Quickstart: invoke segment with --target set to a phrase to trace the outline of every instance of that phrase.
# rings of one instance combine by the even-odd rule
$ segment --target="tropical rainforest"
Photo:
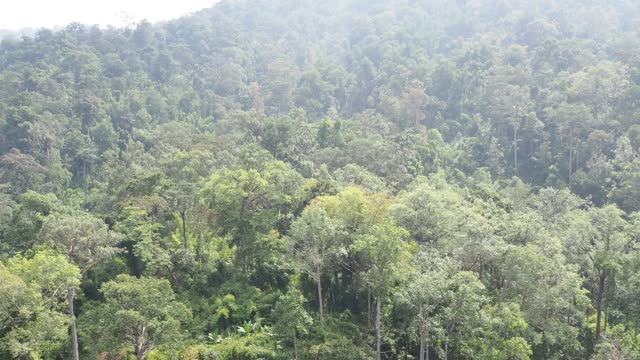
[[[31,36],[4,39],[0,45],[0,359],[203,360],[353,359],[486,360],[553,359],[640,360],[640,2],[632,0],[223,0],[210,8],[172,21],[119,28],[72,24],[58,31],[43,29]]]

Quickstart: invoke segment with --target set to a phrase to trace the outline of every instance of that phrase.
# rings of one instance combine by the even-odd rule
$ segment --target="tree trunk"
[[[421,331],[420,336],[420,345],[419,356],[419,360],[425,360],[425,352],[424,348],[425,346],[425,338],[424,333],[425,332]]]
[[[329,297],[330,301],[328,301],[329,308],[327,309],[331,312],[335,307],[335,285],[337,280],[333,275],[330,279],[329,287]]]
[[[68,304],[68,314],[71,320],[70,328],[71,332],[72,348],[73,360],[79,360],[79,350],[77,332],[76,321],[74,307],[75,290],[73,287],[69,287],[67,292]]]
[[[381,295],[379,290],[376,296],[376,317],[375,321],[376,343],[376,359],[381,360],[381,319],[382,315],[381,310]]]
[[[83,187],[86,191],[87,187],[87,182],[86,177],[87,167],[86,160],[83,160]]]
[[[606,300],[603,305],[604,309],[603,322],[603,330],[601,330],[605,333],[607,332],[608,316],[607,317],[608,312]]]
[[[517,125],[515,124],[513,125],[514,135],[514,170],[516,177],[518,174],[518,154],[517,135]]]
[[[367,332],[368,334],[370,330],[371,314],[371,289],[369,285],[367,288]]]
[[[187,236],[186,216],[186,210],[179,210],[182,223],[183,246],[186,251],[188,245]]]
[[[426,346],[426,338],[428,331],[428,322],[426,317],[424,313],[424,309],[423,304],[421,304],[419,318],[420,316],[420,325],[419,329],[420,333],[420,347],[419,360],[425,360],[425,349],[427,352],[427,359],[428,357],[428,346]]]
[[[448,360],[448,341],[449,340],[445,341],[444,346],[444,359],[447,360]]]
[[[317,265],[316,268],[317,287],[318,297],[319,308],[320,324],[322,328],[324,325],[324,313],[323,302],[322,293],[321,274],[321,270],[320,265]]]
[[[297,360],[298,360],[298,356],[297,341],[297,337],[295,333],[293,338],[294,350],[294,359]]]
[[[595,341],[597,342],[600,340],[601,332],[601,328],[602,308],[605,290],[606,272],[604,269],[600,274],[599,279],[599,284],[597,296],[596,303],[597,312]]]
[[[571,130],[570,135],[569,155],[569,184],[571,184],[571,181],[573,173],[573,130]]]
[[[138,360],[142,360],[143,356],[145,352],[145,337],[146,327],[143,326],[140,337],[136,337],[134,346],[136,358]]]
[[[408,338],[406,335],[404,338],[404,348],[403,346],[404,354],[404,360],[407,360],[408,358],[409,351]]]

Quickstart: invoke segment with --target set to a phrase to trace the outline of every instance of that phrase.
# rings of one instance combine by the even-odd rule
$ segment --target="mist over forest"
[[[409,360],[511,360],[532,359],[639,360],[640,352],[640,2],[631,0],[223,0],[210,8],[171,21],[118,28],[72,24],[60,30],[40,29],[30,37],[0,32],[0,156],[0,359],[201,360]]]

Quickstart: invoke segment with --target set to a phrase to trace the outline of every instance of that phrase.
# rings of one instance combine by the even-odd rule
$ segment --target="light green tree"
[[[338,221],[329,217],[324,209],[316,206],[306,208],[301,216],[293,223],[290,233],[290,243],[289,250],[293,266],[300,272],[306,274],[316,282],[318,299],[320,321],[321,327],[324,323],[324,311],[322,289],[322,277],[325,269],[331,265],[335,260],[340,250],[340,239],[343,235],[342,224]]]
[[[436,311],[444,302],[443,293],[451,273],[455,271],[454,264],[450,260],[437,257],[433,254],[423,253],[418,254],[416,261],[418,268],[407,282],[403,284],[396,296],[401,307],[408,310],[408,316],[413,320],[409,326],[417,330],[419,346],[418,360],[424,360],[428,357],[431,341],[439,331],[439,325],[435,318]]]
[[[9,259],[5,266],[0,263],[0,332],[3,336],[0,342],[0,354],[6,351],[14,358],[23,358],[38,359],[51,355],[53,351],[59,350],[64,344],[68,338],[67,329],[71,320],[65,313],[67,302],[66,291],[70,288],[78,288],[80,281],[80,273],[78,267],[68,262],[65,257],[48,250],[38,252],[31,258],[19,256]]]
[[[288,341],[293,341],[294,359],[298,360],[298,340],[300,336],[306,334],[313,321],[311,317],[307,312],[304,307],[306,300],[300,291],[293,284],[289,286],[287,293],[281,296],[275,306],[272,312],[272,316],[274,320],[274,329],[277,335],[282,339]]]
[[[86,213],[79,213],[75,214],[52,214],[44,220],[40,233],[41,240],[48,245],[66,256],[68,262],[76,265],[83,274],[98,264],[109,259],[120,250],[116,246],[122,239],[121,235],[109,229],[107,225],[100,219]],[[74,360],[79,360],[79,350],[74,302],[76,288],[70,285],[67,289],[68,313],[71,320],[71,328],[72,348]]]
[[[376,359],[381,360],[382,332],[382,304],[392,284],[403,272],[403,268],[410,265],[409,247],[406,241],[409,235],[408,231],[400,227],[388,223],[374,224],[367,232],[361,235],[354,241],[351,251],[364,258],[368,268],[365,274],[365,278],[375,292],[376,306],[375,329],[375,339]]]
[[[579,264],[586,272],[587,279],[594,296],[593,302],[596,310],[595,340],[600,341],[602,333],[602,318],[604,309],[607,304],[608,296],[612,293],[608,287],[613,284],[621,268],[623,256],[630,248],[630,240],[626,231],[626,222],[623,217],[623,212],[613,205],[608,205],[602,208],[592,208],[588,210],[575,211],[567,216],[568,227],[564,234],[566,246],[570,253],[570,260]]]
[[[85,315],[87,333],[95,342],[94,349],[113,351],[123,346],[132,346],[136,359],[141,360],[145,354],[159,345],[167,343],[174,343],[182,339],[182,327],[191,317],[191,312],[189,308],[177,300],[169,282],[165,279],[159,279],[147,277],[136,278],[122,273],[116,279],[103,284],[101,290],[106,301]]]

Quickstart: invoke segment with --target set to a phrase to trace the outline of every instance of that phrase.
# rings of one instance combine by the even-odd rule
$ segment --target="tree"
[[[368,266],[366,277],[375,292],[376,304],[375,333],[375,339],[376,359],[381,360],[382,332],[382,303],[387,292],[393,283],[402,272],[403,266],[408,266],[408,246],[405,241],[410,234],[404,229],[388,223],[374,224],[367,233],[360,235],[355,241],[352,246],[352,250],[366,259]]]
[[[594,208],[584,211],[576,211],[569,215],[568,219],[570,226],[565,235],[566,246],[571,250],[573,255],[578,257],[573,259],[587,271],[587,277],[591,284],[592,293],[596,295],[594,301],[596,311],[595,342],[601,341],[602,331],[602,317],[610,291],[607,287],[614,283],[617,275],[620,270],[622,257],[629,249],[630,244],[628,236],[625,232],[626,223],[622,216],[623,212],[613,205],[608,205],[602,208]]]
[[[478,279],[476,275],[467,271],[461,271],[452,275],[448,281],[442,295],[444,299],[442,308],[437,313],[436,320],[442,328],[442,347],[439,352],[441,358],[448,359],[451,345],[458,345],[458,348],[464,348],[462,345],[466,339],[473,338],[473,329],[478,325],[481,306],[487,301],[484,293],[485,289],[483,285]]]
[[[70,319],[65,313],[67,298],[64,291],[69,288],[77,288],[80,283],[80,273],[78,267],[70,263],[61,255],[57,255],[50,250],[37,252],[32,258],[17,256],[8,260],[6,266],[0,264],[0,334],[2,341],[0,347],[0,357],[3,352],[7,351],[12,358],[23,358],[27,357],[36,359],[49,356],[60,348],[68,339],[67,329],[69,325]]]
[[[251,269],[255,260],[261,254],[256,251],[260,234],[265,234],[269,232],[279,219],[283,219],[285,233],[287,220],[290,216],[290,212],[295,205],[300,194],[302,179],[300,175],[280,160],[266,163],[254,164],[262,168],[245,170],[241,169],[234,170],[224,169],[213,174],[201,191],[201,201],[211,209],[216,217],[214,222],[223,235],[229,235],[233,240],[233,244],[238,246],[237,256],[243,271],[246,272]]]
[[[119,251],[116,246],[122,239],[121,235],[108,229],[107,225],[100,219],[86,213],[80,213],[71,215],[59,214],[53,214],[46,218],[42,226],[40,237],[43,242],[58,250],[67,257],[68,262],[76,265],[83,274],[96,265],[110,258]],[[68,305],[68,315],[71,320],[71,329],[72,347],[74,360],[79,360],[79,351],[74,304],[76,288],[70,285],[67,289]]]
[[[401,96],[400,101],[402,111],[401,112],[403,118],[403,127],[410,126],[419,127],[426,117],[425,108],[430,99],[421,84],[414,84],[404,91]]]
[[[355,164],[347,164],[347,165],[335,171],[333,174],[338,184],[345,187],[350,186],[359,186],[371,192],[383,192],[387,190],[387,187],[382,179],[360,166]]]
[[[225,169],[212,175],[202,191],[202,200],[217,214],[216,223],[221,229],[223,234],[227,234],[231,236],[238,247],[237,255],[242,267],[243,272],[249,270],[252,261],[253,249],[259,232],[265,232],[270,228],[274,221],[271,209],[273,193],[268,181],[257,170],[231,170]]]
[[[587,290],[582,287],[583,280],[579,276],[576,265],[567,264],[562,252],[561,242],[548,233],[543,233],[541,243],[512,248],[506,255],[501,266],[504,286],[499,290],[498,297],[504,301],[517,302],[529,327],[529,334],[527,338],[534,346],[534,354],[547,358],[558,352],[573,356],[579,356],[583,349],[580,343],[580,326],[585,320],[585,313],[590,304]]]
[[[105,283],[100,287],[106,301],[84,316],[89,332],[96,343],[96,348],[111,350],[124,345],[133,346],[135,356],[139,360],[147,353],[159,345],[166,343],[179,341],[182,336],[182,327],[191,317],[191,310],[177,300],[169,282],[165,279],[158,279],[146,277],[137,278],[124,274],[120,274],[113,280]]]
[[[456,237],[461,225],[460,220],[470,207],[454,187],[441,181],[429,181],[423,178],[415,182],[398,196],[398,202],[390,209],[398,224],[409,230],[413,238],[420,242],[435,244],[445,243]]]
[[[527,74],[521,74],[520,69],[507,66],[497,66],[494,70],[487,90],[485,94],[486,98],[488,115],[494,120],[498,128],[499,132],[506,134],[510,129],[512,134],[511,147],[513,152],[514,166],[514,175],[518,176],[519,142],[518,133],[525,122],[529,122],[533,105],[530,95],[531,92],[527,84],[522,84]]]
[[[274,329],[279,337],[288,340],[292,339],[294,351],[294,359],[298,360],[298,347],[297,342],[300,335],[308,333],[308,328],[312,323],[312,319],[304,308],[305,299],[301,292],[294,286],[290,285],[287,293],[281,296],[275,306],[272,312],[272,316],[275,320]]]
[[[132,274],[140,274],[146,271],[159,275],[161,271],[167,270],[165,267],[170,265],[169,256],[164,246],[167,241],[161,236],[162,224],[158,223],[147,211],[144,206],[129,204],[123,204],[118,213],[115,230],[124,235],[125,241],[120,245],[128,252],[127,257],[129,267]],[[170,239],[175,247],[179,246],[179,239],[177,242]],[[168,273],[174,277],[171,268]]]
[[[0,239],[7,239],[7,232],[11,230],[10,223],[14,215],[14,209],[18,206],[9,194],[5,192],[8,188],[8,186],[4,184],[0,184]],[[0,251],[8,252],[10,250],[6,248],[7,244],[2,244],[0,247]]]
[[[593,116],[595,120],[603,122],[611,115],[615,105],[629,85],[629,82],[626,77],[627,68],[624,64],[608,61],[601,61],[593,66],[585,67],[571,75],[568,80],[568,86],[567,93],[571,99],[581,102],[590,107]]]
[[[198,190],[202,186],[202,182],[209,173],[211,164],[210,153],[201,150],[183,151],[185,150],[174,149],[174,151],[168,152],[160,161],[162,167],[167,178],[167,189],[164,194],[171,206],[176,209],[180,217],[183,246],[185,250],[188,248],[188,242],[187,235],[188,231],[187,220],[187,214],[196,202],[196,197]],[[186,137],[190,138],[189,133]],[[179,145],[186,146],[184,143]]]
[[[560,145],[566,147],[569,155],[568,164],[568,178],[570,184],[574,173],[576,158],[580,155],[575,153],[577,152],[577,142],[579,138],[579,131],[590,125],[591,117],[590,109],[586,105],[569,103],[564,102],[555,108],[548,111],[551,118],[555,121],[558,128],[560,139]],[[563,145],[565,133],[569,136],[568,145]]]
[[[11,184],[15,193],[19,194],[27,190],[37,190],[37,187],[43,183],[46,170],[34,157],[28,154],[24,154],[17,149],[13,149],[8,153],[0,156],[0,183],[6,183]]]
[[[528,325],[524,319],[518,305],[513,303],[508,304],[486,305],[481,310],[481,330],[466,341],[465,347],[466,355],[470,358],[485,360],[523,360],[530,359],[532,355],[531,346],[523,337],[526,332]]]
[[[635,158],[624,162],[624,164],[620,170],[613,173],[618,179],[617,184],[612,187],[607,197],[612,201],[615,201],[622,209],[629,212],[640,211],[640,158]]]
[[[296,270],[309,276],[316,282],[317,286],[318,301],[320,321],[322,327],[324,324],[324,311],[322,291],[322,278],[324,270],[334,261],[339,250],[340,238],[342,235],[342,224],[338,221],[329,217],[324,209],[316,206],[312,206],[305,209],[302,214],[292,225],[291,231],[289,237],[291,242],[289,251],[292,256]]]
[[[398,294],[399,302],[409,310],[409,315],[413,320],[411,325],[417,329],[419,345],[418,360],[425,360],[425,356],[429,359],[429,350],[432,345],[431,340],[438,331],[438,325],[435,318],[437,309],[441,306],[444,300],[442,296],[451,273],[455,271],[454,263],[447,259],[440,260],[438,254],[429,254],[425,252],[417,256],[416,263],[419,268],[416,272],[403,286]]]

